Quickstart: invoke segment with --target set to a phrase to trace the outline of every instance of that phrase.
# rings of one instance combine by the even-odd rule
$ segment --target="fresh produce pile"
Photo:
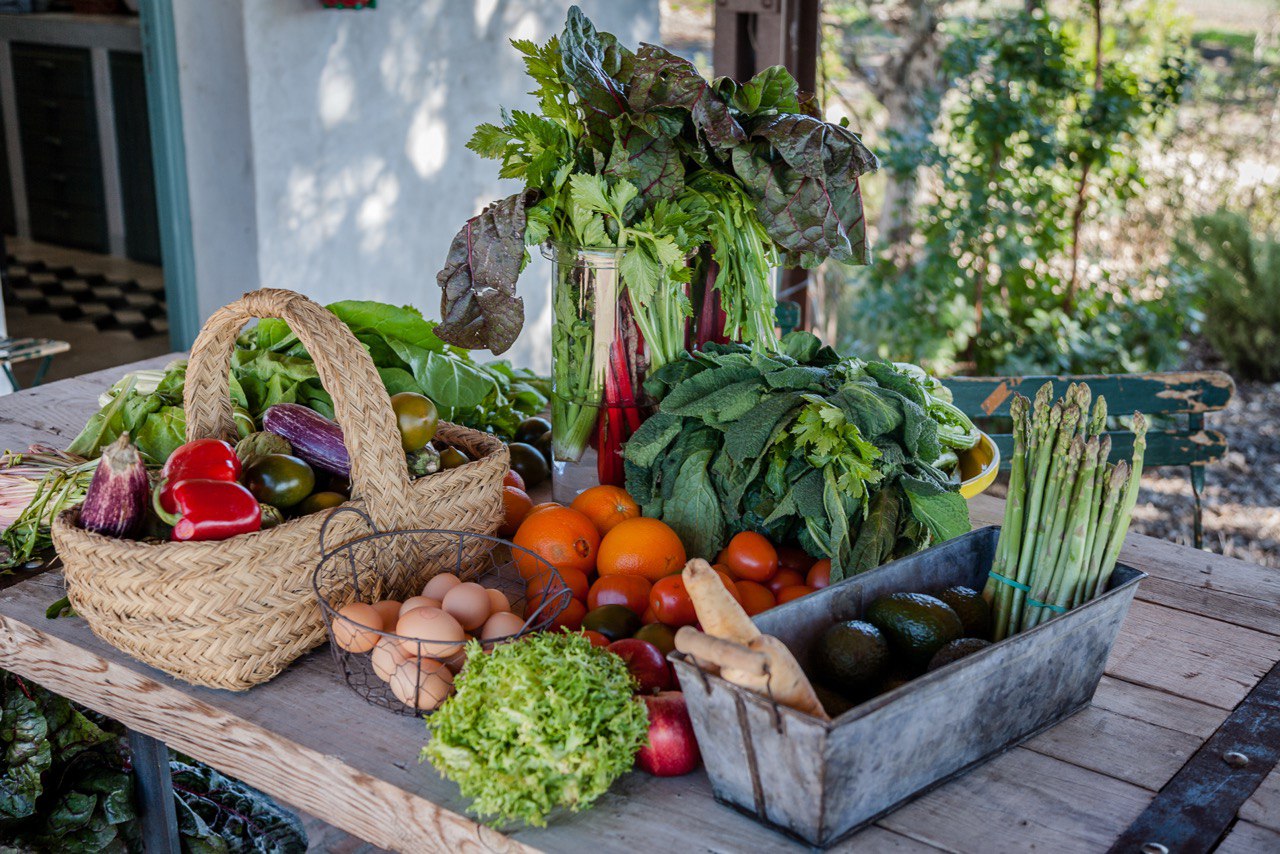
[[[955,450],[971,447],[979,436],[965,417],[936,393],[934,382],[917,369],[839,356],[808,333],[792,333],[783,339],[781,353],[761,354],[741,344],[709,344],[701,351],[684,355],[650,377],[645,386],[662,403],[625,446],[626,485],[647,516],[665,521],[679,534],[693,556],[712,558],[737,531],[755,530],[777,543],[799,543],[807,553],[829,558],[834,582],[969,530],[967,507],[953,479],[937,465],[955,462]]]
[[[511,438],[520,422],[541,412],[547,403],[546,384],[531,373],[502,361],[476,364],[467,351],[447,345],[435,334],[436,323],[424,319],[416,309],[366,301],[343,301],[326,307],[342,320],[367,349],[390,396],[406,391],[432,398],[441,419]],[[230,389],[242,435],[249,433],[271,406],[283,403],[300,404],[330,419],[334,415],[331,396],[321,386],[316,366],[285,322],[266,318],[240,336],[232,358]],[[92,460],[123,432],[128,432],[148,463],[159,465],[185,440],[185,417],[182,409],[186,364],[178,361],[157,378],[154,371],[126,377],[108,392],[101,411],[93,416],[68,451]]]
[[[1005,515],[991,572],[984,593],[994,607],[996,640],[1027,630],[1104,593],[1120,552],[1137,499],[1146,444],[1147,421],[1140,412],[1133,415],[1134,451],[1132,462],[1108,463],[1112,441],[1104,432],[1107,415],[1106,398],[1099,396],[1090,414],[1091,390],[1086,384],[1071,384],[1064,397],[1050,405],[1053,384],[1047,382],[1036,395],[1034,408],[1024,396],[1017,395],[1010,404],[1015,442]]]
[[[822,120],[784,67],[769,67],[746,82],[703,79],[692,63],[650,43],[632,52],[571,7],[563,33],[542,45],[514,40],[534,84],[540,112],[504,111],[502,125],[480,124],[467,147],[502,164],[498,176],[524,181],[524,188],[469,219],[456,236],[437,280],[443,291],[440,336],[458,345],[502,352],[512,345],[525,320],[515,284],[528,259],[526,247],[545,243],[561,262],[562,282],[557,282],[552,335],[557,459],[578,461],[601,413],[596,405],[624,408],[637,404],[624,365],[662,366],[684,351],[690,318],[699,317],[693,343],[732,338],[767,352],[777,349],[771,269],[778,265],[813,267],[827,259],[866,264],[867,248],[859,178],[878,163],[853,131]],[[617,251],[618,275],[629,299],[621,300],[618,340],[596,340],[616,330],[597,330],[581,308],[591,302],[570,273],[578,248]],[[689,261],[708,245],[696,274]],[[607,461],[619,439],[599,449]]]
[[[184,541],[219,540],[272,527],[291,515],[304,515],[339,506],[349,499],[351,464],[339,425],[300,404],[280,403],[268,408],[261,419],[266,430],[249,433],[235,446],[218,439],[197,439],[179,446],[167,458],[154,483],[141,453],[126,431],[102,452],[80,508],[80,526],[108,537]],[[433,444],[439,420],[434,402],[415,392],[401,392],[390,399],[410,473],[418,478],[467,461],[464,453],[453,447]]]
[[[97,463],[44,445],[33,445],[24,453],[6,452],[0,457],[0,530],[0,568],[19,566],[32,559],[35,554],[51,547],[50,528],[52,521],[64,508],[81,502],[91,482]]]

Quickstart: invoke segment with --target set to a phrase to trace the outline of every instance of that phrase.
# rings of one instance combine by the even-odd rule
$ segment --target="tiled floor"
[[[160,268],[122,259],[62,248],[5,236],[6,250],[25,275],[22,284],[15,277],[12,295],[5,294],[5,314],[8,336],[61,339],[71,344],[71,350],[55,357],[45,381],[65,378],[166,353],[170,350],[163,301],[163,280]],[[28,385],[36,369],[35,361],[14,366],[20,384]],[[7,390],[7,384],[0,382],[0,394]]]

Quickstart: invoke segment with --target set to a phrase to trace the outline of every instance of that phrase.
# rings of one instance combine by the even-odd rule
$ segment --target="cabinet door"
[[[126,233],[126,254],[132,259],[146,263],[161,264],[161,254],[149,122],[146,99],[144,67],[141,54],[112,51],[110,61],[120,177]]]
[[[24,172],[32,234],[35,240],[106,253],[108,247],[105,201],[90,59],[88,49],[16,43],[11,46]]]

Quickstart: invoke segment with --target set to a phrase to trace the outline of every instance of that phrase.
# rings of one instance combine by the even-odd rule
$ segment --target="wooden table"
[[[1252,704],[1280,681],[1280,571],[1131,535],[1121,559],[1151,574],[1140,587],[1091,708],[898,810],[839,846],[860,851],[1106,851],[1148,809],[1236,792],[1219,852],[1280,851],[1280,770],[1270,770],[1280,738],[1255,727],[1251,736],[1223,722],[1262,680]],[[0,665],[143,732],[374,844],[403,851],[520,850],[636,852],[800,850],[800,845],[715,802],[703,772],[664,781],[638,772],[625,776],[588,812],[558,820],[548,829],[520,829],[506,836],[469,820],[457,789],[415,758],[425,738],[423,723],[371,707],[341,683],[326,649],[311,653],[269,684],[241,693],[192,688],[133,660],[94,637],[79,619],[45,619],[45,608],[63,594],[61,576],[53,570],[0,591]],[[0,446],[19,448],[33,441],[67,443],[96,407],[95,397],[124,370],[59,382],[0,399]],[[1000,503],[981,499],[971,504],[976,525],[999,520]],[[1270,707],[1238,715],[1254,722],[1280,721],[1280,699],[1272,695]],[[1156,832],[1117,850],[1137,850],[1174,826],[1157,816]],[[1208,850],[1218,838],[1215,830],[1209,842],[1180,846],[1166,836],[1169,851]],[[1241,770],[1220,757],[1234,749],[1252,762]]]

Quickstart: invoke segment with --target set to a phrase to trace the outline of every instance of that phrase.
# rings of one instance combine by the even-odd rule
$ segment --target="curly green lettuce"
[[[468,644],[466,665],[456,680],[457,692],[426,720],[431,737],[419,759],[429,759],[443,776],[456,782],[478,817],[502,823],[518,821],[545,827],[548,815],[558,807],[576,812],[590,806],[621,775],[631,769],[636,753],[646,741],[648,724],[644,703],[633,697],[634,683],[621,657],[592,646],[584,635],[539,633],[484,653],[476,640]]]

